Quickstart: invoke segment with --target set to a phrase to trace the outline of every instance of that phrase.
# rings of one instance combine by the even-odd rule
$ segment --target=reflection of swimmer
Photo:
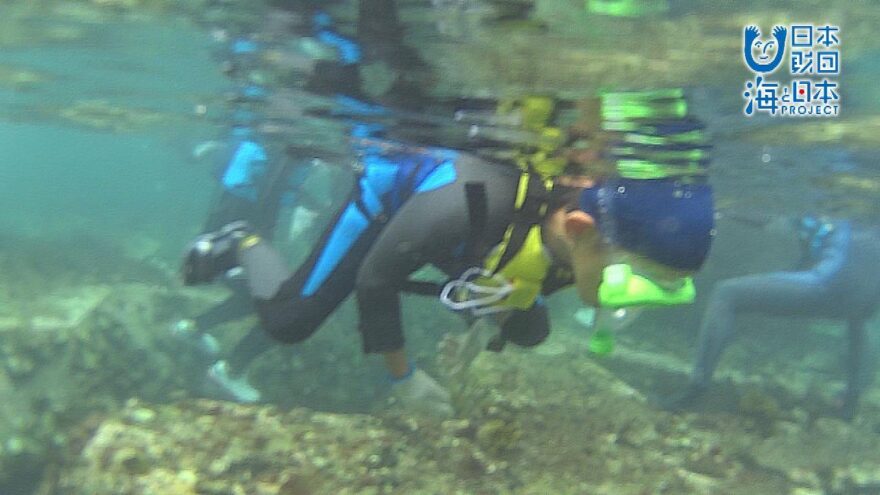
[[[775,40],[766,41],[760,40],[760,30],[755,26],[750,26],[744,29],[744,55],[746,63],[754,72],[771,72],[776,69],[781,62],[785,51],[785,42],[787,31],[785,27],[781,26],[776,26],[773,31],[773,36]],[[775,56],[771,61],[768,53],[775,47]],[[755,60],[755,53],[758,53],[758,60]]]

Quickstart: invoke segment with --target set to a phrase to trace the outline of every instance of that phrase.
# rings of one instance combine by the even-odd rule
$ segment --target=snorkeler
[[[272,146],[263,146],[264,139],[250,126],[237,122],[225,146],[227,158],[216,172],[221,191],[205,223],[204,231],[215,230],[236,219],[247,221],[251,228],[267,239],[272,239],[282,210],[287,207],[292,209],[291,235],[308,230],[318,213],[331,205],[327,200],[326,190],[315,190],[316,176],[333,176],[329,166],[318,160],[298,158]],[[178,320],[170,327],[174,336],[193,344],[207,358],[217,359],[219,348],[216,339],[208,332],[220,324],[252,315],[254,310],[246,286],[237,276],[224,277],[224,283],[232,291],[228,297],[195,317]],[[229,372],[224,360],[218,360],[209,368],[209,378],[231,397],[240,402],[253,402],[259,399],[259,392],[248,383],[244,374],[234,375]],[[256,325],[235,347],[226,358],[231,364],[233,370],[244,371],[253,359],[275,345]],[[308,180],[310,187],[304,187]]]
[[[875,233],[857,230],[847,220],[833,220],[822,217],[807,216],[797,220],[797,230],[802,249],[802,257],[796,270],[743,276],[722,281],[714,288],[703,319],[694,367],[687,388],[680,395],[665,402],[664,406],[673,409],[688,407],[704,395],[723,352],[735,335],[735,317],[740,314],[752,313],[793,317],[826,318],[847,322],[848,353],[846,364],[846,387],[841,397],[840,415],[849,420],[855,415],[859,397],[865,384],[867,344],[864,325],[880,305],[880,237]]]
[[[222,47],[217,54],[224,72],[237,87],[227,98],[232,129],[228,139],[203,143],[193,152],[200,157],[222,155],[223,162],[216,172],[221,192],[209,215],[203,231],[213,231],[234,220],[243,220],[264,238],[271,240],[281,209],[286,206],[294,208],[294,228],[298,233],[306,230],[316,214],[311,212],[328,208],[326,190],[312,194],[301,187],[321,162],[311,155],[297,155],[283,143],[292,127],[266,124],[279,111],[289,114],[284,103],[290,96],[261,84],[267,69],[287,69],[306,79],[305,88],[320,88],[325,91],[359,95],[361,81],[359,75],[360,48],[355,42],[334,33],[330,17],[316,10],[306,23],[313,42],[297,57],[279,58],[275,47],[283,45],[284,31],[301,24],[302,19],[284,18],[269,31],[228,38],[228,34],[221,37]],[[209,332],[218,325],[254,314],[251,299],[241,280],[233,275],[222,279],[231,292],[226,299],[192,318],[181,319],[172,324],[171,331],[174,336],[192,345],[213,362],[208,369],[208,378],[229,397],[240,402],[254,402],[260,399],[260,392],[248,382],[246,372],[252,360],[276,345],[258,326],[251,329],[223,359],[219,359],[220,349],[217,340]],[[243,30],[236,25],[228,31],[235,32]],[[267,17],[279,18],[276,12]]]
[[[289,108],[282,100],[289,100],[292,96],[276,89],[268,90],[250,82],[252,72],[262,70],[262,65],[254,62],[266,58],[258,55],[264,48],[249,39],[231,42],[227,48],[230,70],[226,73],[240,83],[237,91],[226,100],[233,105],[231,144],[216,143],[215,149],[227,149],[228,159],[217,175],[224,189],[203,231],[213,231],[234,220],[247,220],[250,229],[269,241],[280,209],[294,195],[308,199],[308,190],[299,193],[300,185],[310,172],[306,166],[292,166],[298,153],[290,153],[290,157],[278,157],[264,146],[264,141],[292,139],[284,132],[285,126],[269,126],[281,108]],[[362,100],[359,74],[360,46],[332,31],[333,22],[319,10],[314,16],[316,36],[333,58],[325,58],[304,85],[323,95],[333,97],[330,117],[341,118],[350,128],[349,134],[359,153],[380,156],[381,152],[371,151],[370,141],[382,137],[389,128],[375,119],[391,115],[395,121],[401,117],[401,112]],[[225,283],[233,292],[223,302],[192,318],[179,320],[172,325],[172,333],[195,344],[207,357],[216,358],[219,346],[208,331],[222,323],[243,317],[254,312],[240,279],[225,277]],[[259,399],[259,392],[247,382],[246,373],[251,361],[273,346],[263,332],[255,328],[239,341],[231,352],[209,367],[209,378],[231,398],[241,402],[252,402]],[[534,141],[539,126],[535,122],[550,118],[552,102],[546,98],[528,98],[515,105],[507,102],[504,114],[523,121],[526,135]],[[464,102],[471,108],[488,105],[484,102],[462,100],[451,101],[457,109]],[[475,113],[471,111],[466,117],[475,123],[456,126],[470,130],[476,126]],[[424,128],[420,136],[436,131],[436,127]],[[407,114],[408,118],[424,122],[421,115]],[[315,201],[306,202],[309,211],[315,209]],[[472,138],[466,137],[462,144],[476,144]],[[503,137],[510,138],[512,130],[508,128]],[[497,115],[494,101],[490,115]],[[395,128],[413,128],[413,125],[399,125]],[[305,153],[298,162],[308,161]],[[293,95],[293,99],[303,100],[301,96]],[[295,228],[302,230],[300,221]],[[327,118],[317,114],[314,118]],[[278,194],[283,192],[285,201]]]
[[[277,340],[291,344],[308,338],[350,293],[355,293],[364,352],[383,354],[393,392],[403,406],[446,415],[452,413],[448,391],[406,357],[400,310],[400,292],[439,292],[407,278],[422,266],[432,264],[454,279],[442,289],[442,299],[451,307],[470,310],[474,316],[495,314],[500,328],[491,345],[498,350],[507,342],[530,347],[544,341],[549,331],[549,318],[539,296],[574,284],[585,303],[606,308],[690,303],[695,295],[690,275],[702,266],[711,244],[714,218],[711,186],[707,184],[703,145],[690,141],[702,126],[683,112],[687,105],[679,93],[618,93],[603,96],[601,110],[606,154],[558,153],[543,158],[561,169],[551,177],[539,174],[535,165],[522,170],[509,165],[488,162],[463,152],[434,148],[414,148],[395,142],[376,143],[360,162],[361,171],[349,199],[338,212],[307,260],[292,274],[279,254],[244,222],[234,222],[217,231],[199,236],[190,246],[181,270],[187,285],[207,283],[233,268],[242,268],[263,328]],[[659,106],[664,110],[656,114],[644,111]]]

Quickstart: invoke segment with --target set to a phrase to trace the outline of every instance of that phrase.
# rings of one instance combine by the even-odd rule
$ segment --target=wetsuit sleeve
[[[467,210],[463,200],[464,194],[463,187],[459,182],[436,190],[418,194],[409,200],[385,227],[363,261],[356,279],[356,296],[360,319],[359,326],[363,341],[363,350],[368,353],[388,352],[401,349],[404,345],[399,296],[410,274],[429,262],[440,258],[466,239],[468,224]]]

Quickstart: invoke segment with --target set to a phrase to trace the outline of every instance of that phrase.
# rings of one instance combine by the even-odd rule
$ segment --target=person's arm
[[[839,272],[845,263],[849,255],[849,251],[851,236],[851,225],[845,221],[834,223],[834,230],[830,233],[821,250],[820,260],[812,270],[825,282],[830,282],[835,275]]]

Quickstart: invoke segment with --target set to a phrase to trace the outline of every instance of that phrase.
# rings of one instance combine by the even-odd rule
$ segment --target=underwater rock
[[[180,296],[172,290],[143,285],[96,285],[44,290],[25,304],[16,303],[22,315],[18,323],[0,332],[0,479],[0,493],[15,493],[25,465],[29,476],[38,481],[46,462],[58,449],[66,446],[73,435],[69,428],[93,414],[117,409],[132,395],[168,400],[176,391],[185,390],[192,378],[183,365],[172,362],[164,348],[169,345],[164,328],[156,328],[156,321],[167,321],[169,302]],[[133,472],[141,472],[148,460],[129,453],[121,453],[113,462]],[[127,420],[134,424],[149,424],[156,415],[150,409],[133,403]],[[181,486],[181,481],[175,477],[168,486]]]
[[[798,120],[781,125],[774,125],[771,132],[754,132],[754,129],[746,129],[741,133],[737,133],[737,137],[747,140],[754,140],[766,145],[819,144],[827,144],[835,146],[846,145],[877,147],[877,136],[880,131],[880,118],[873,116],[863,116],[828,119],[818,119],[811,121],[802,121]]]
[[[498,455],[508,453],[515,448],[522,435],[522,432],[518,425],[513,422],[508,422],[498,419],[491,419],[478,428],[476,434],[476,439],[478,443],[489,452]]]
[[[79,454],[59,476],[57,488],[71,494],[224,493],[323,494],[412,492],[451,493],[466,486],[462,481],[443,473],[442,466],[452,461],[428,458],[423,450],[438,438],[436,434],[410,434],[383,424],[382,419],[361,415],[335,415],[299,409],[283,412],[269,406],[254,407],[207,401],[153,407],[156,416],[148,423],[131,423],[124,419],[145,406],[138,403],[131,404],[121,413],[105,420]],[[471,444],[463,442],[458,449],[480,456]]]
[[[25,90],[32,89],[40,84],[45,82],[51,79],[46,75],[41,73],[27,68],[0,65],[0,87],[5,87],[17,90]]]
[[[778,401],[773,397],[767,393],[754,389],[747,389],[740,398],[738,404],[738,412],[743,415],[752,417],[759,421],[770,422],[774,421],[780,417],[782,411]]]
[[[819,418],[811,429],[789,429],[783,432],[779,432],[752,448],[755,461],[766,468],[784,472],[793,483],[810,488],[820,488],[829,484],[832,494],[857,493],[869,493],[880,486],[880,453],[876,448],[875,435],[867,425],[845,423],[836,419]]]
[[[110,9],[114,11],[121,11],[130,13],[157,12],[162,12],[183,9],[196,9],[204,7],[206,2],[202,0],[97,0],[90,0],[90,4],[101,9]]]
[[[590,359],[564,359],[513,349],[478,357],[454,391],[459,418],[443,421],[391,411],[382,415],[324,413],[298,407],[287,410],[272,406],[234,404],[204,400],[158,405],[131,399],[121,411],[109,414],[78,447],[69,446],[52,481],[59,492],[71,494],[222,493],[309,494],[390,493],[588,493],[622,495],[650,493],[693,494],[805,493],[833,482],[842,487],[872,486],[876,455],[866,427],[820,418],[809,428],[780,420],[771,437],[755,429],[753,417],[727,414],[675,415],[653,409],[635,390]],[[829,458],[836,459],[833,470],[818,472],[814,467]],[[757,408],[772,417],[775,407]]]
[[[76,124],[101,130],[107,130],[115,132],[128,132],[166,123],[169,117],[160,113],[144,109],[130,108],[114,105],[104,100],[80,100],[67,107],[58,109],[58,115],[63,119]]]

